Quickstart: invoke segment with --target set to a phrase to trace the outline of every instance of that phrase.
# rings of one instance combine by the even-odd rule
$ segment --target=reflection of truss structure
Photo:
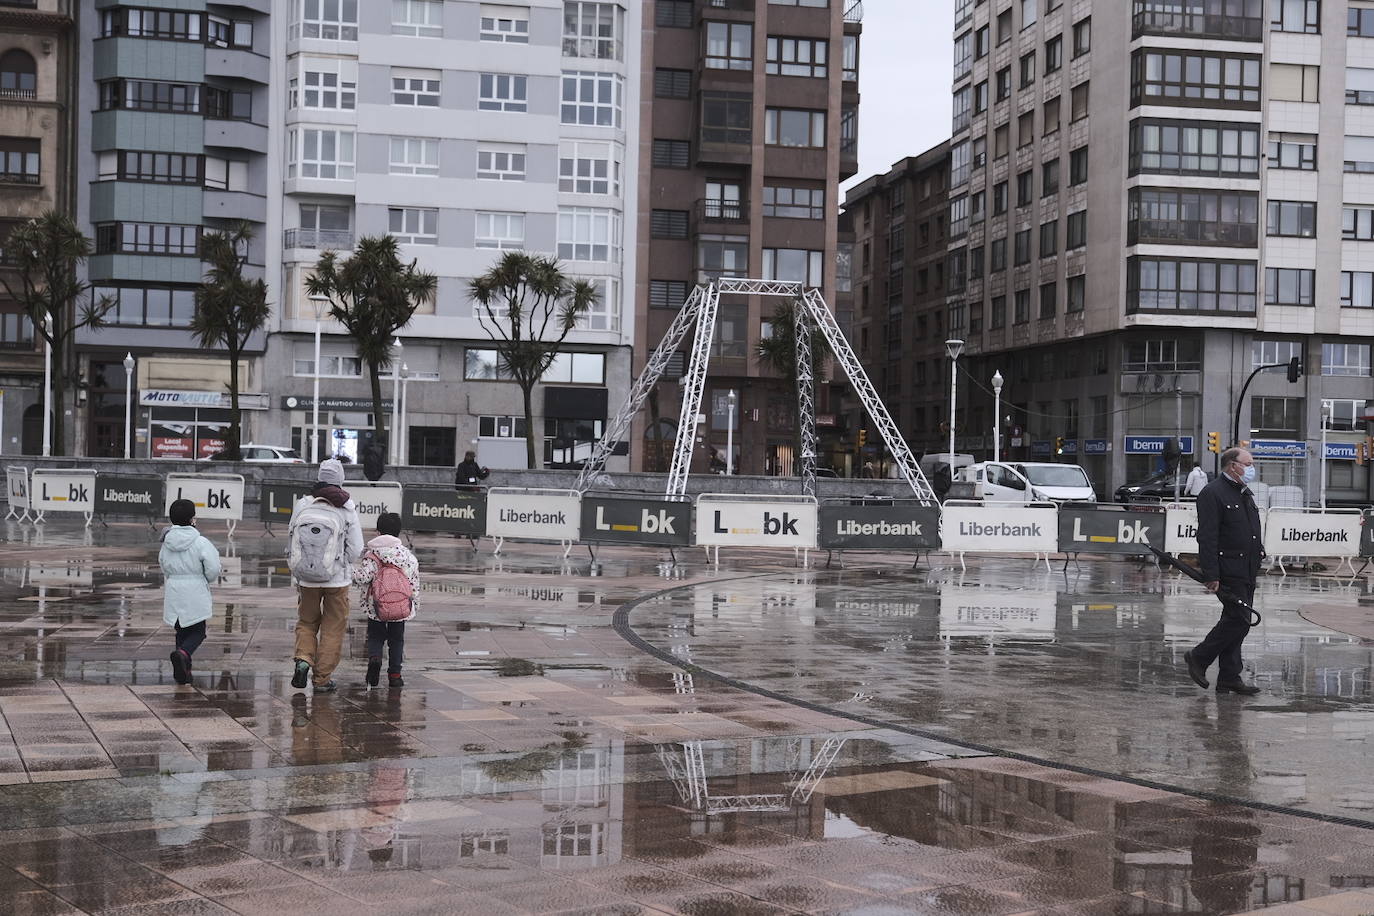
[[[798,420],[801,432],[800,474],[805,495],[816,496],[815,464],[817,445],[814,399],[813,355],[811,349],[813,324],[819,330],[834,357],[850,381],[903,476],[919,500],[936,503],[936,497],[819,290],[795,282],[734,278],[722,278],[695,288],[676,316],[632,387],[626,401],[608,425],[580,473],[574,488],[584,493],[603,469],[606,460],[617,443],[624,441],[631,424],[694,324],[696,325],[686,373],[681,379],[682,395],[678,431],[666,489],[667,496],[684,495],[695,438],[695,418],[699,416],[721,294],[788,298],[793,299],[798,388]]]
[[[669,744],[657,745],[656,751],[684,804],[708,814],[721,814],[739,812],[762,812],[787,810],[794,804],[805,804],[809,801],[817,785],[835,760],[847,739],[832,736],[826,739],[820,750],[814,754],[806,771],[794,782],[790,793],[762,793],[735,795],[710,795],[704,760],[703,741],[681,742],[679,751]]]

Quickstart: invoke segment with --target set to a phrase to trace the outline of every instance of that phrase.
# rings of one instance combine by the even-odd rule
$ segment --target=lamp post
[[[994,450],[993,462],[1000,462],[1000,400],[1004,379],[998,369],[992,377],[991,382],[993,387],[995,401],[993,438]]]
[[[395,427],[400,413],[400,377],[399,370],[403,347],[402,343],[397,336],[392,343],[393,352],[392,356],[393,376],[393,405],[391,439],[389,451],[391,465],[398,464],[399,448]],[[377,418],[380,426],[381,417]]]
[[[1320,507],[1325,511],[1327,504],[1326,496],[1327,486],[1327,437],[1329,422],[1332,410],[1332,402],[1323,400],[1320,408],[1321,424],[1321,449],[1319,470],[1320,474]]]
[[[320,304],[316,302],[315,309],[313,379],[312,400],[312,415],[310,428],[308,453],[310,464],[314,465],[318,463],[319,458],[318,454],[320,381],[321,341],[322,325],[320,313]]]
[[[950,413],[949,422],[949,463],[952,471],[954,462],[956,399],[957,379],[957,360],[961,354],[964,346],[964,341],[960,339],[947,339],[945,343],[951,363]]]
[[[45,333],[43,420],[43,438],[42,453],[43,457],[51,456],[52,436],[52,406],[51,402],[52,390],[51,380],[52,362],[52,346],[46,335],[50,332],[50,317],[44,313],[43,322]]]
[[[406,463],[408,450],[407,445],[408,438],[405,434],[406,420],[408,409],[408,392],[407,385],[409,372],[408,365],[403,363],[401,367],[401,387],[400,418],[396,425],[396,429],[393,435],[398,439],[398,457],[397,464],[402,465]]]
[[[126,374],[126,384],[124,438],[124,458],[127,460],[131,458],[132,432],[131,428],[132,378],[135,361],[130,352],[126,352],[126,356],[123,361]]]
[[[727,454],[726,458],[727,476],[731,476],[733,472],[733,428],[735,409],[737,398],[735,390],[731,388],[727,395]]]

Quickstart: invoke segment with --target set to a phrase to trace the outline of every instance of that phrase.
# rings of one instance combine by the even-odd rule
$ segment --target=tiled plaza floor
[[[425,578],[420,615],[408,628],[405,688],[368,691],[362,684],[362,624],[350,633],[334,696],[289,688],[293,595],[281,564],[282,542],[250,527],[236,537],[192,686],[172,683],[152,531],[131,523],[87,532],[64,520],[38,528],[7,523],[0,552],[0,913],[266,913],[952,913],[1374,913],[1374,832],[1304,813],[1365,820],[1370,814],[1370,649],[1361,641],[1363,585],[1327,579],[1266,582],[1252,650],[1260,698],[1215,698],[1179,676],[1174,656],[1210,623],[1208,601],[1131,562],[1091,564],[1046,578],[1023,560],[984,561],[960,580],[948,567],[909,571],[909,557],[847,557],[850,569],[797,571],[786,555],[727,551],[718,571],[692,550],[675,567],[653,551],[599,550],[599,563],[532,545],[510,545],[500,560],[449,537],[415,539]],[[968,749],[968,742],[1218,796],[1202,797]],[[687,668],[638,650],[610,625],[617,608],[657,592],[624,615],[626,626]],[[751,684],[804,703],[759,695]],[[1218,797],[1274,803],[1268,810]]]

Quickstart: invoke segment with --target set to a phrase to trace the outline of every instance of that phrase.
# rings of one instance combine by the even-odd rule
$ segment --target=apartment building
[[[70,158],[75,115],[69,70],[72,60],[70,0],[0,0],[0,245],[17,224],[51,209],[66,211],[71,208],[73,185]],[[42,449],[42,411],[43,357],[31,321],[0,287],[0,454],[40,454]],[[11,267],[0,246],[0,272]]]
[[[1369,335],[1374,322],[1374,222],[1374,114],[1374,5],[1313,0],[1132,0],[960,0],[956,7],[949,272],[968,277],[964,291],[949,290],[949,334],[967,340],[964,358],[971,379],[1005,376],[1003,398],[1013,416],[1004,437],[1012,457],[1079,461],[1102,494],[1157,468],[1163,439],[1174,435],[1211,471],[1212,456],[1203,454],[1208,431],[1252,441],[1263,482],[1303,486],[1313,500],[1319,487],[1321,423],[1328,414],[1330,496],[1355,500],[1367,493],[1367,475],[1355,466],[1353,443],[1371,393]],[[1235,417],[1237,401],[1252,370],[1297,356],[1307,375],[1290,384],[1281,368],[1259,373]],[[962,393],[964,407],[992,400],[986,383]]]
[[[115,3],[81,0],[78,21],[81,64],[76,70],[76,105],[82,127],[75,162],[77,219],[96,247],[85,268],[95,301],[113,301],[104,327],[85,329],[76,336],[79,375],[75,392],[74,454],[112,457],[124,454],[127,352],[135,359],[137,456],[202,458],[222,448],[228,420],[228,364],[221,355],[204,352],[189,330],[195,308],[195,291],[205,272],[199,256],[201,235],[247,220],[257,233],[248,250],[248,272],[261,277],[270,241],[267,229],[270,0],[229,0],[225,2]],[[239,380],[250,436],[267,403],[260,359],[266,337],[255,335]]]
[[[843,209],[854,230],[852,294],[853,342],[862,364],[908,443],[915,453],[947,450],[949,376],[944,347],[947,285],[962,282],[964,275],[945,277],[948,236],[950,143],[945,142],[918,155],[899,161],[887,173],[873,176],[848,190]],[[852,430],[866,429],[864,458],[882,464],[886,455],[873,427],[859,410],[845,426]],[[974,430],[982,430],[976,410],[971,419]]]
[[[304,281],[325,249],[346,256],[357,238],[391,233],[401,242],[402,257],[439,276],[438,295],[401,332],[398,358],[406,399],[401,458],[413,464],[452,465],[471,447],[488,466],[525,466],[524,419],[520,388],[506,378],[468,294],[468,283],[513,249],[557,255],[570,275],[594,282],[600,295],[535,393],[536,422],[542,426],[545,465],[563,465],[584,459],[629,385],[635,247],[625,243],[625,223],[637,207],[640,3],[548,0],[495,4],[464,0],[402,0],[390,3],[304,0],[273,22],[273,147],[267,159],[273,223],[283,228],[268,256],[268,275],[279,292],[278,312],[266,363],[274,385],[265,434],[306,450],[313,413],[315,322],[322,317],[320,451],[355,458],[374,436],[370,388],[351,339],[304,290]],[[383,383],[390,408],[394,382]]]
[[[637,372],[697,283],[720,277],[750,277],[799,281],[819,288],[832,304],[836,293],[839,183],[857,170],[858,70],[862,6],[853,0],[654,0],[652,27],[643,30],[642,107],[638,183],[635,351]],[[795,464],[796,390],[754,355],[759,340],[772,334],[776,299],[724,295],[720,303],[703,406],[704,428],[696,430],[698,466],[704,468],[710,447],[723,457],[732,440],[734,469],[744,474],[791,474]],[[681,400],[679,361],[669,371],[635,428],[632,461],[637,469],[665,470],[680,429],[676,417]],[[837,466],[843,458],[827,384],[817,390],[823,465]]]

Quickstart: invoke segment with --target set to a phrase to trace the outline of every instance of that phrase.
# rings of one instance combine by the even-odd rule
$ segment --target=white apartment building
[[[468,0],[291,0],[289,14],[273,17],[272,131],[270,225],[282,228],[266,267],[279,303],[267,356],[273,410],[255,434],[305,447],[313,405],[315,323],[324,305],[305,294],[304,281],[324,249],[347,253],[358,237],[393,233],[401,243],[402,255],[439,277],[438,297],[401,332],[401,360],[407,372],[403,443],[408,464],[452,465],[471,447],[491,466],[524,461],[524,421],[519,388],[499,375],[491,340],[476,318],[466,285],[510,249],[557,255],[570,275],[594,281],[602,294],[535,393],[536,423],[543,424],[546,464],[582,459],[629,388],[634,309],[631,300],[636,252],[623,233],[636,207],[640,3],[623,0],[532,0],[501,5]],[[320,424],[327,451],[356,457],[373,435],[368,381],[350,338],[324,314]]]
[[[1332,499],[1367,500],[1370,475],[1353,461],[1368,398],[1374,396],[1370,348],[1374,322],[1374,3],[1292,0],[956,0],[948,313],[949,336],[967,339],[960,393],[961,431],[972,448],[992,441],[991,375],[1003,373],[1003,440],[1013,458],[1079,461],[1103,495],[1156,469],[1162,440],[1177,435],[1210,472],[1206,433],[1252,441],[1263,482],[1302,486],[1310,503],[1318,498],[1322,417],[1329,416],[1328,475]],[[1306,373],[1294,384],[1280,368],[1259,373],[1235,416],[1237,401],[1254,368],[1300,358]]]

